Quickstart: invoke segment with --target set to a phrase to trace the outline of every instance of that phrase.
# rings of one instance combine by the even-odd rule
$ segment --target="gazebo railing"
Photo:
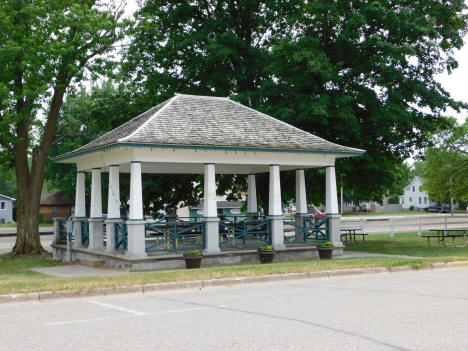
[[[127,251],[128,239],[128,231],[127,226],[125,222],[118,222],[114,224],[115,246],[115,250],[118,251]]]
[[[146,252],[171,251],[184,251],[197,249],[201,250],[206,247],[206,223],[202,221],[175,221],[177,222],[154,223],[148,223],[145,225],[146,237],[154,239],[155,242],[146,247]]]
[[[219,224],[220,248],[234,248],[257,247],[271,244],[271,219],[253,219],[249,220],[239,217],[231,220],[227,219],[221,220]]]
[[[330,237],[329,232],[329,217],[305,217],[300,219],[299,224],[296,219],[288,220],[284,220],[284,225],[283,230],[285,238],[284,237],[285,244],[304,243],[311,243],[328,241]],[[292,235],[287,235],[288,233],[292,233]]]
[[[81,231],[81,245],[86,247],[89,246],[89,222],[86,220],[82,220],[80,221]]]
[[[56,243],[59,244],[66,244],[67,242],[67,228],[66,219],[57,219],[58,227],[57,239]]]

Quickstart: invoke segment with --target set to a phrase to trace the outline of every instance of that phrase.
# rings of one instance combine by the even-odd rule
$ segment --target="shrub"
[[[414,211],[415,208],[412,204],[409,208],[410,211]]]

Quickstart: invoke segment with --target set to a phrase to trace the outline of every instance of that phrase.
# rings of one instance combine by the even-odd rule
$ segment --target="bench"
[[[357,243],[356,236],[361,236],[362,242],[366,241],[365,240],[365,236],[369,234],[365,233],[356,233],[356,231],[360,231],[363,229],[357,228],[344,228],[346,229],[341,229],[341,232],[345,232],[340,234],[341,240],[345,243]],[[344,237],[344,242],[343,240]]]

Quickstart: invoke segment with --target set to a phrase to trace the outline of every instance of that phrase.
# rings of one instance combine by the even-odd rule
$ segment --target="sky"
[[[446,73],[439,75],[436,79],[440,82],[444,89],[448,91],[455,100],[468,103],[468,94],[467,90],[468,84],[468,34],[465,38],[465,45],[461,49],[456,51],[454,55],[456,60],[458,61],[459,67],[450,74]],[[452,110],[447,112],[447,116],[451,116],[456,117],[459,124],[461,124],[465,121],[468,111],[463,111],[459,114]]]

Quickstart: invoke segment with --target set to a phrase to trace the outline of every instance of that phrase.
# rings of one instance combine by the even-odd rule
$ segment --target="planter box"
[[[258,250],[259,258],[261,263],[263,264],[268,263],[272,263],[274,259],[276,252],[275,250]]]
[[[333,247],[329,246],[324,246],[320,247],[319,245],[318,250],[320,259],[331,259],[332,257],[333,251]]]

